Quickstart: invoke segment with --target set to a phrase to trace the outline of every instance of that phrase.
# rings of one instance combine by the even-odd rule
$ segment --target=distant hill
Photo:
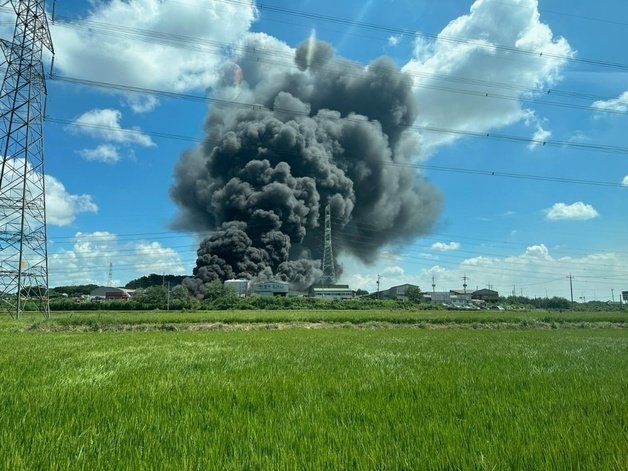
[[[51,295],[56,294],[60,295],[62,294],[66,294],[70,297],[79,297],[83,295],[88,295],[99,285],[91,284],[85,284],[87,285],[65,286],[61,286],[55,287],[50,289]]]
[[[132,280],[125,285],[125,288],[130,289],[142,289],[150,287],[166,285],[169,283],[171,288],[181,284],[184,279],[188,277],[187,275],[167,275],[152,274]]]

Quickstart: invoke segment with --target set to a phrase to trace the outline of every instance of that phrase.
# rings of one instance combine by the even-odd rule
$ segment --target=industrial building
[[[389,299],[402,300],[404,301],[408,299],[407,294],[408,288],[413,288],[420,289],[417,285],[409,284],[401,284],[403,285],[394,286],[384,290],[371,294],[370,297],[382,299]]]
[[[310,291],[310,295],[315,298],[324,299],[352,299],[355,295],[354,291],[349,288],[349,285],[338,285],[334,284],[329,286],[316,286],[312,287]]]
[[[91,291],[90,295],[90,299],[95,300],[128,300],[134,295],[135,291],[130,289],[111,287],[98,287]]]
[[[287,297],[289,290],[289,283],[281,281],[265,281],[261,282],[256,282],[252,284],[251,289],[251,294],[261,296],[267,297],[278,296]]]
[[[448,291],[444,292],[433,292],[423,293],[424,298],[433,304],[447,304],[451,303],[451,293]]]
[[[489,289],[481,289],[473,292],[472,295],[472,299],[477,300],[481,300],[487,302],[497,302],[499,299],[499,295],[497,291]]]
[[[499,301],[499,293],[496,291],[488,289],[482,289],[471,292],[464,290],[452,290],[444,292],[432,292],[422,293],[426,300],[427,300],[433,304],[443,304],[459,306],[464,306],[474,304],[479,306],[485,303],[494,303]]]
[[[233,279],[224,281],[224,286],[231,289],[235,292],[238,297],[246,297],[248,290],[249,285],[249,281],[245,279]]]

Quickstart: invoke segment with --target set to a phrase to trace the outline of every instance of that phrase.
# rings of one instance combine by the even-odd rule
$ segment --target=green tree
[[[419,287],[410,285],[412,286],[407,286],[406,293],[406,298],[410,301],[414,303],[418,303],[422,302],[423,298],[422,293]]]
[[[229,287],[225,287],[223,283],[219,280],[214,280],[205,284],[205,294],[204,299],[212,301],[218,299],[222,299],[222,298],[231,300],[233,298],[237,298],[237,294],[234,289]]]
[[[170,293],[171,303],[183,307],[189,307],[191,301],[191,297],[189,291],[186,287],[182,285],[178,285],[173,288]]]
[[[177,301],[185,301],[189,299],[190,298],[190,294],[188,290],[185,286],[181,285],[176,285],[171,291],[171,299]]]
[[[165,308],[167,303],[167,288],[163,286],[153,286],[142,290],[138,297],[138,301],[139,301],[153,308]]]

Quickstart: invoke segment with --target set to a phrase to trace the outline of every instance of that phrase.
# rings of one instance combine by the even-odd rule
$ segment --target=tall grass
[[[430,331],[400,328],[389,330],[304,330],[272,331],[51,333],[43,332],[0,332],[0,467],[4,469],[515,469],[626,469],[628,465],[628,335],[624,329],[499,331],[449,330]]]

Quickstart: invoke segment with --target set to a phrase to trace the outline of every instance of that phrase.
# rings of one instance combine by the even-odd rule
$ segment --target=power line
[[[619,188],[625,186],[620,182],[615,182],[596,180],[589,180],[552,176],[524,174],[494,170],[442,166],[420,163],[406,163],[381,160],[378,164],[385,166],[398,167],[433,171],[474,175],[502,178],[520,179],[534,181],[543,181],[556,183],[586,185]],[[212,142],[211,140],[154,131],[116,128],[110,126],[84,123],[56,118],[48,117],[47,122],[68,126],[110,130],[131,134],[144,135],[191,142]],[[468,135],[467,132],[452,130],[447,132]],[[533,139],[516,138],[530,143]],[[514,136],[509,136],[507,140],[515,140]],[[218,145],[221,141],[215,140],[213,144]],[[477,137],[481,137],[478,132]],[[628,148],[624,150],[628,153]]]
[[[85,20],[79,22],[57,23],[58,26],[69,27],[82,27],[87,28],[91,31],[95,29],[113,34],[117,37],[121,35],[134,39],[146,40],[153,44],[157,42],[165,45],[199,51],[224,56],[225,50],[229,50],[233,53],[252,52],[257,56],[256,60],[274,66],[289,68],[294,67],[292,54],[284,54],[276,50],[268,50],[258,47],[239,45],[197,37],[179,35],[110,24]],[[423,77],[451,82],[460,83],[492,89],[507,89],[521,92],[523,96],[510,96],[497,93],[488,93],[482,90],[471,90],[459,89],[431,84],[415,83],[415,87],[420,88],[435,89],[455,93],[460,93],[496,99],[517,101],[570,108],[601,111],[592,106],[572,104],[531,98],[529,95],[561,96],[571,98],[602,101],[612,99],[613,97],[595,95],[587,93],[549,88],[542,90],[535,88],[524,87],[516,84],[492,81],[434,73],[423,73],[416,71],[404,71],[406,75],[417,78]],[[280,62],[260,59],[260,56],[277,57],[286,58],[287,62]],[[604,110],[603,112],[610,113],[627,114],[619,110]]]
[[[570,148],[578,150],[599,152],[613,154],[628,155],[628,147],[600,144],[582,143],[549,139],[540,139],[497,133],[455,129],[430,126],[406,125],[404,128],[431,133],[454,135],[469,137],[483,138],[502,141],[551,147]],[[171,98],[210,102],[220,105],[241,107],[246,109],[287,112],[307,117],[308,113],[301,110],[295,110],[279,108],[269,108],[263,105],[198,95],[177,93],[141,87],[130,86],[70,77],[66,77],[55,75],[50,75],[50,79],[93,87],[112,89],[121,91],[161,96],[166,96]],[[125,132],[138,133],[138,130],[124,130]],[[349,117],[345,117],[346,120],[363,121]],[[72,125],[82,125],[79,123],[71,122]]]
[[[114,34],[118,37],[125,36],[135,39],[149,40],[152,44],[156,42],[175,47],[183,47],[211,53],[209,50],[203,49],[202,45],[214,50],[222,56],[226,50],[237,51],[252,51],[258,54],[273,56],[283,56],[290,59],[290,62],[280,63],[274,62],[273,65],[293,66],[291,55],[282,54],[275,50],[266,51],[262,48],[255,48],[202,38],[152,30],[146,30],[125,26],[117,25],[78,18],[60,17],[64,22],[56,22],[56,26],[80,28],[86,28],[92,31],[97,30],[102,32]],[[525,93],[537,93],[541,90],[523,87],[510,83],[504,83],[459,77],[453,77],[440,74],[423,74],[419,72],[404,72],[412,76],[426,76],[443,80],[461,82],[493,88],[520,90]],[[566,96],[584,99],[607,100],[611,98],[554,89],[542,90],[542,94],[551,94],[561,96]],[[588,109],[587,107],[562,103],[544,102],[533,99],[526,98],[526,101],[543,103],[555,106],[563,106]],[[500,96],[493,94],[493,98],[509,99],[516,100],[518,97]],[[443,89],[448,91],[476,93],[474,91]],[[236,3],[242,5],[251,6],[245,2],[232,2],[224,0],[228,3]],[[434,88],[439,88],[432,85],[425,87]],[[605,112],[617,112],[607,110]]]
[[[585,58],[576,58],[576,57],[550,53],[539,50],[527,50],[514,47],[497,44],[488,44],[484,41],[474,40],[469,40],[453,37],[444,36],[440,34],[435,34],[425,33],[376,24],[359,21],[322,14],[297,10],[281,7],[266,3],[257,3],[258,8],[261,12],[268,11],[294,16],[297,16],[350,26],[354,26],[413,38],[422,38],[432,40],[436,40],[458,44],[464,44],[477,47],[495,49],[507,52],[528,56],[549,57],[555,59],[559,59],[575,63],[579,63],[602,67],[614,68],[622,70],[628,70],[628,64]],[[239,5],[249,5],[251,4],[238,0],[219,0],[224,2]]]

